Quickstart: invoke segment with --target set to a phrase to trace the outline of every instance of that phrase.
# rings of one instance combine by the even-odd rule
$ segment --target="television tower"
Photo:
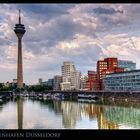
[[[20,9],[19,11],[19,23],[17,24],[15,24],[14,31],[18,38],[18,57],[17,72],[17,87],[19,88],[23,88],[23,79],[22,64],[22,38],[24,34],[26,31],[24,26],[25,25],[21,24]]]

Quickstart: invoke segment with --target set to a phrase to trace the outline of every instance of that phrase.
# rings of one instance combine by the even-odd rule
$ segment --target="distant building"
[[[82,90],[86,89],[86,82],[88,78],[87,76],[81,76],[80,81],[80,89]]]
[[[103,80],[104,85],[104,89],[108,91],[130,91],[134,90],[135,91],[139,91],[140,89],[140,70],[133,70],[131,71],[127,71],[115,73],[107,74],[106,76]]]
[[[61,69],[62,71],[62,79],[61,88],[62,86],[61,90],[66,90],[66,88],[68,88],[67,90],[71,90],[69,89],[75,90],[79,90],[80,88],[80,80],[81,74],[80,72],[76,70],[75,65],[74,66],[73,62],[66,61],[64,62],[63,63],[63,64],[61,68],[63,69]]]
[[[125,69],[123,70],[125,71],[129,71],[137,69],[136,68],[136,63],[132,61],[124,60],[119,60],[118,62],[118,66]]]
[[[61,68],[62,68],[62,76],[65,77],[70,77],[71,76],[71,72],[74,72],[76,70],[74,65],[73,62],[72,62],[67,61],[63,62],[63,64]]]
[[[44,85],[48,86],[46,85],[48,85],[48,81],[44,81],[39,84]]]
[[[103,60],[99,60],[98,62],[97,60],[97,76],[98,80],[101,80],[103,76],[102,73],[103,70],[107,70],[108,66],[107,68],[107,62]]]
[[[13,79],[13,82],[11,83],[12,87],[16,87],[17,85],[17,79]],[[23,83],[23,88],[25,85],[25,83]]]
[[[38,80],[38,84],[41,85],[43,81],[42,78],[39,78]]]
[[[81,72],[77,71],[73,71],[75,72],[71,72],[71,89],[75,90],[79,90],[80,88],[80,82]]]
[[[61,90],[64,91],[71,90],[71,82],[62,82],[61,84],[60,82]]]
[[[97,73],[94,71],[88,71],[88,77],[86,83],[86,89],[88,89],[88,91],[99,90],[100,86],[99,88],[99,83],[97,77]]]
[[[13,79],[13,83],[16,84],[17,83],[17,79]]]
[[[4,84],[5,87],[9,87],[10,85],[10,83],[8,81],[5,83]]]
[[[49,79],[46,81],[44,81],[39,84],[44,85],[48,86],[53,87],[53,85],[54,79]]]
[[[54,79],[48,79],[47,84],[49,86],[53,87]]]
[[[62,76],[58,75],[57,75],[53,77],[55,78],[54,79],[53,90],[61,90],[60,83],[62,83]]]

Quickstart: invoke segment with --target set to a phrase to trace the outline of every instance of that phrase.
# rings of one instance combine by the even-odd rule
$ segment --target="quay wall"
[[[3,98],[4,100],[4,98],[12,96],[12,92],[4,91],[0,91],[0,98]]]
[[[65,95],[65,97],[70,98],[74,98],[74,99],[78,98],[78,94],[91,95],[93,95],[99,98],[100,99],[105,100],[103,99],[112,100],[125,100],[125,101],[129,100],[133,100],[135,101],[140,100],[140,91],[92,91],[94,92],[88,91],[47,91],[49,92],[45,91],[44,93],[61,93]]]

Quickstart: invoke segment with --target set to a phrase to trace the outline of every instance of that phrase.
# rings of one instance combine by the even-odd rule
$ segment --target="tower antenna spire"
[[[21,24],[21,20],[20,13],[20,8],[19,10],[19,24]]]
[[[26,32],[25,28],[23,24],[21,24],[20,9],[19,10],[19,16],[18,14],[19,17],[18,22],[20,23],[16,24],[15,23],[14,31],[17,36],[18,40],[18,52],[17,67],[17,87],[21,89],[22,87],[23,89],[23,74],[22,70],[23,72],[22,68],[23,70],[22,65],[22,38],[25,32]]]

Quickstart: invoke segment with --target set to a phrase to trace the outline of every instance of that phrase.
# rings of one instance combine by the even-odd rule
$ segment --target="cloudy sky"
[[[26,32],[23,38],[23,63],[24,83],[30,84],[37,83],[38,78],[43,78],[44,81],[51,78],[55,75],[61,74],[61,66],[64,61],[73,61],[77,69],[81,71],[84,76],[88,70],[96,70],[96,62],[98,59],[102,59],[106,57],[116,57],[119,59],[128,60],[132,60],[137,63],[137,69],[140,69],[140,13],[140,4],[0,4],[0,82],[12,81],[12,79],[16,78],[17,66],[17,38],[14,33],[13,29],[15,25],[18,21],[18,9],[21,9],[21,13],[22,21],[26,28]]]

